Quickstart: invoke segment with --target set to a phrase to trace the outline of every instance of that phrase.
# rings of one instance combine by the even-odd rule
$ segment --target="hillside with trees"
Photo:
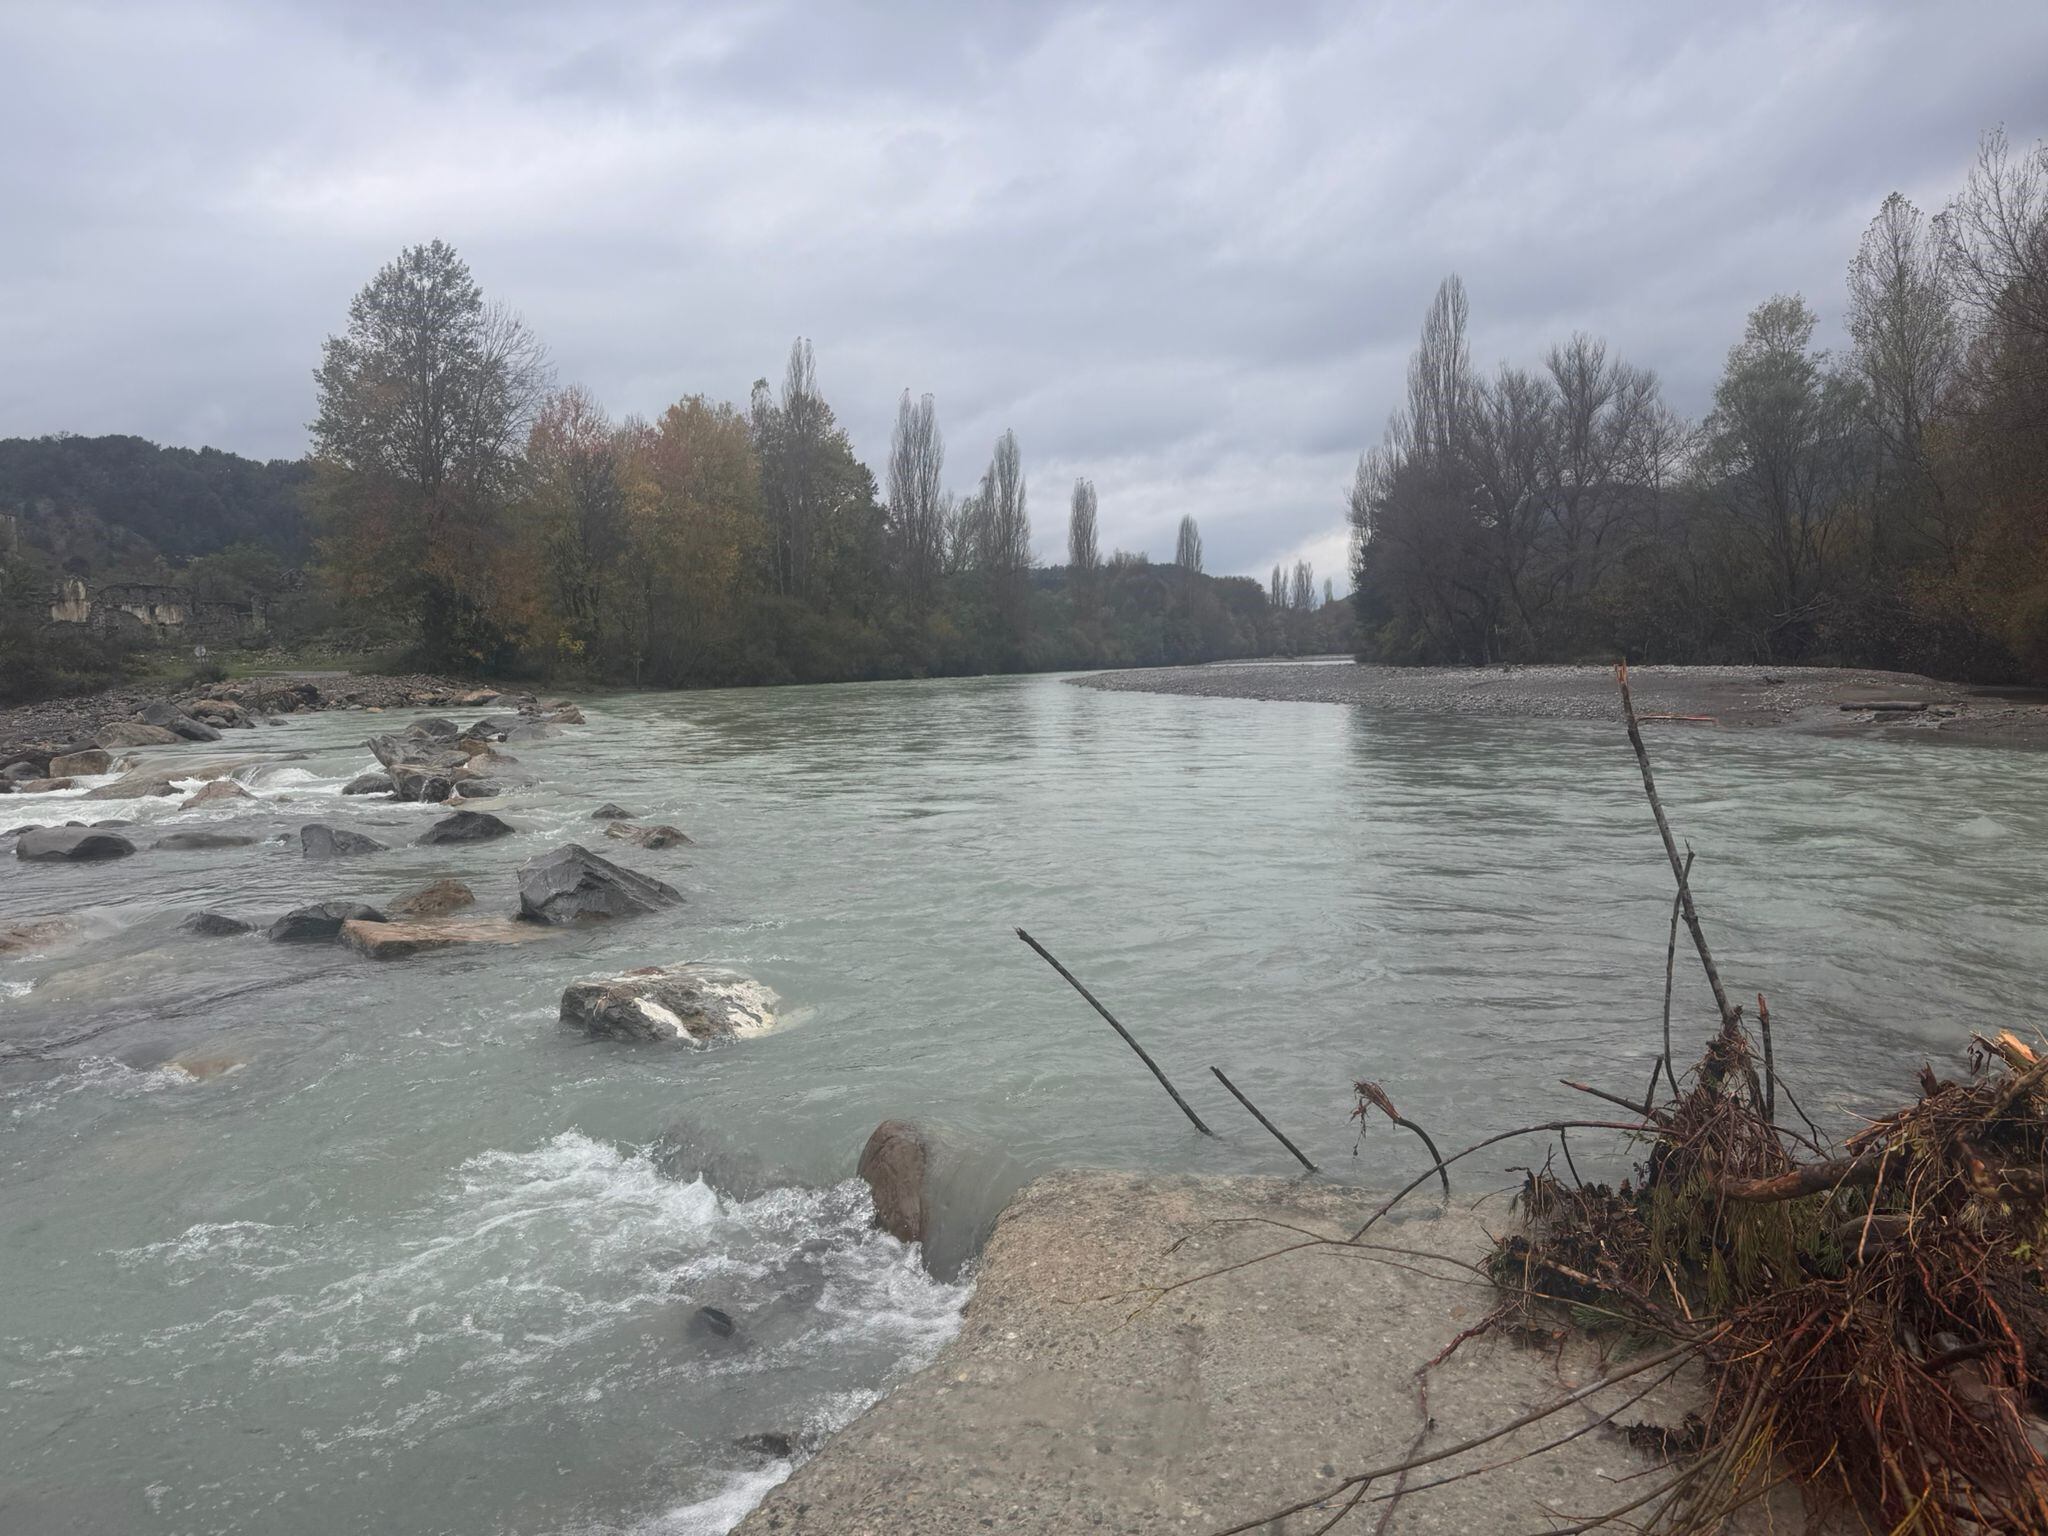
[[[1537,368],[1510,364],[1482,375],[1469,358],[1467,294],[1455,275],[1439,288],[1409,366],[1405,403],[1359,466],[1350,501],[1361,654],[1398,663],[1632,659],[1656,662],[1797,662],[1871,665],[1987,682],[2048,679],[2048,146],[2021,154],[1990,134],[1962,190],[1932,219],[1896,193],[1878,210],[1848,268],[1845,352],[1816,347],[1817,315],[1799,295],[1778,295],[1758,304],[1729,354],[1705,419],[1686,423],[1664,402],[1657,378],[1582,334],[1552,347]]]

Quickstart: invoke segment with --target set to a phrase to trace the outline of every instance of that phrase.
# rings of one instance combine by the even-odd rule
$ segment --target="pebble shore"
[[[1780,728],[1832,735],[1872,735],[2008,746],[2048,746],[2048,697],[1993,693],[1912,674],[1857,669],[1662,666],[1631,668],[1632,691],[1639,714],[1684,716],[1689,723],[1727,728]],[[1195,697],[1344,704],[1393,712],[1552,720],[1619,721],[1622,716],[1613,671],[1605,666],[1395,667],[1323,659],[1310,661],[1263,661],[1102,673],[1069,679],[1080,687]]]

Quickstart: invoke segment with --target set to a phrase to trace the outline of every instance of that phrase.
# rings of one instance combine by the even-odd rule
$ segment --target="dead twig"
[[[1223,1072],[1220,1068],[1213,1065],[1210,1070],[1218,1080],[1262,1126],[1266,1129],[1311,1173],[1318,1172],[1317,1166],[1249,1100]]]
[[[1657,827],[1678,885],[1683,918],[1692,937],[1725,1027],[1732,1027],[1736,1017],[1735,1009],[1728,999],[1696,912],[1677,845],[1657,792],[1654,776],[1638,724],[1629,687],[1626,661],[1617,665],[1617,675],[1627,726],[1627,733],[1636,758]]]
[[[1669,928],[1662,1022],[1664,1071],[1674,1099],[1681,1093],[1672,1065],[1671,1018],[1674,984],[1676,941],[1682,906],[1689,883],[1689,876],[1694,860],[1693,850],[1688,846],[1684,862],[1679,874],[1679,890],[1674,893]]]
[[[1196,1129],[1206,1136],[1215,1135],[1174,1087],[1154,1060],[1107,1008],[1062,964],[1034,938],[1020,927],[1015,930],[1018,937],[1042,958],[1110,1024],[1147,1067]]]
[[[1368,1103],[1382,1111],[1392,1122],[1416,1135],[1424,1144],[1435,1163],[1435,1170],[1441,1179],[1444,1199],[1448,1202],[1450,1198],[1450,1187],[1442,1156],[1434,1141],[1423,1127],[1400,1114],[1385,1091],[1379,1084],[1368,1081],[1358,1081],[1353,1085],[1360,1099],[1353,1116],[1363,1121]]]

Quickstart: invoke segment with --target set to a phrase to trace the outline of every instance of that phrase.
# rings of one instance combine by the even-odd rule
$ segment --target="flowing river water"
[[[320,819],[400,846],[358,859],[309,864],[293,839],[209,852],[146,851],[110,865],[0,864],[0,919],[69,913],[83,935],[0,958],[0,1530],[43,1533],[419,1532],[669,1536],[725,1530],[790,1463],[735,1441],[772,1431],[805,1448],[931,1356],[956,1327],[968,1281],[869,1229],[865,1189],[847,1179],[866,1132],[892,1114],[933,1121],[985,1153],[987,1206],[1029,1172],[1065,1165],[1288,1174],[1294,1166],[1207,1075],[1219,1064],[1333,1176],[1389,1186],[1422,1166],[1403,1132],[1348,1124],[1353,1078],[1373,1077],[1445,1143],[1591,1106],[1557,1078],[1639,1094],[1656,1055],[1671,882],[1625,741],[1612,725],[1390,717],[1335,707],[1110,694],[1035,678],[596,698],[562,740],[514,749],[540,780],[498,807],[519,835],[467,848],[405,847],[440,811],[339,795],[370,760],[362,739],[410,717],[330,713],[162,755],[168,761],[260,756],[239,773],[259,802],[0,800],[0,823],[129,817],[140,844],[173,826],[284,834]],[[2040,859],[2048,840],[2048,755],[1663,727],[1652,738],[1668,809],[1701,858],[1693,882],[1731,989],[1769,994],[1781,1061],[1807,1111],[1828,1123],[1904,1095],[1921,1060],[1957,1071],[1971,1030],[2034,1026],[2048,946]],[[384,900],[443,875],[470,882],[483,912],[511,912],[519,861],[570,839],[670,881],[686,906],[519,946],[376,964],[341,948],[188,936],[176,923],[202,905],[261,920],[329,896]],[[576,978],[688,959],[738,967],[780,994],[777,1029],[705,1051],[586,1041],[556,1023],[560,990]],[[1140,1034],[1222,1137],[1198,1137],[1105,1026],[1010,931],[1023,924]],[[607,841],[589,813],[607,799],[690,832],[696,846],[654,853]],[[1688,1058],[1713,1022],[1697,969],[1681,952],[1675,1029]],[[1468,1175],[1467,1192],[1511,1182],[1512,1146]],[[695,1317],[708,1304],[735,1320],[728,1338]]]

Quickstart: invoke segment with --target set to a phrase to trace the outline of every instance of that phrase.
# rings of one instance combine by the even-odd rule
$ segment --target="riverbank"
[[[1186,1533],[1222,1530],[1321,1493],[1317,1507],[1271,1530],[1312,1530],[1340,1508],[1339,1487],[1356,1470],[1406,1459],[1422,1424],[1413,1374],[1494,1307],[1493,1287],[1471,1268],[1491,1246],[1486,1234],[1515,1220],[1503,1201],[1435,1214],[1425,1203],[1381,1225],[1368,1252],[1306,1251],[1231,1271],[1147,1301],[1147,1291],[1298,1242],[1298,1227],[1336,1235],[1350,1232],[1378,1202],[1361,1190],[1277,1180],[1072,1171],[1038,1178],[1008,1206],[989,1241],[961,1331],[931,1365],[831,1439],[737,1527],[740,1536],[1060,1532]],[[1402,1536],[1523,1531],[1629,1503],[1654,1464],[1613,1427],[1588,1427],[1640,1387],[1633,1382],[1594,1392],[1561,1414],[1428,1472],[1432,1479],[1502,1461],[1578,1430],[1586,1433],[1539,1456],[1404,1497],[1391,1528]],[[1430,1372],[1426,1451],[1484,1433],[1602,1378],[1602,1366],[1584,1344],[1474,1338]],[[1623,1419],[1676,1426],[1697,1392],[1684,1376],[1626,1409]],[[1775,1508],[1779,1529],[1799,1528],[1789,1493]],[[1768,1530],[1765,1511],[1754,1509],[1730,1529]],[[1373,1530],[1383,1505],[1360,1510],[1359,1529]]]
[[[345,709],[475,707],[493,702],[501,696],[488,687],[429,674],[385,675],[311,671],[280,673],[173,687],[136,685],[0,708],[0,768],[17,758],[90,746],[97,733],[112,723],[137,721],[150,706],[166,702],[187,711],[205,701],[229,702],[254,719]]]
[[[1871,736],[2017,747],[2048,747],[2048,697],[1988,692],[1913,674],[1852,669],[1674,666],[1631,668],[1631,683],[1639,712],[1689,717],[1694,724],[1746,729],[1775,728],[1841,737]],[[1102,673],[1069,679],[1081,687],[1185,696],[1347,704],[1400,713],[1620,722],[1620,707],[1611,669],[1603,666],[1522,666],[1486,668],[1398,667],[1325,661],[1270,661]]]

